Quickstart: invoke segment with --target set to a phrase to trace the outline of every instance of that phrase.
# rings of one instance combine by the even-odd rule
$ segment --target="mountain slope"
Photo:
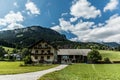
[[[67,40],[65,36],[66,35],[62,35],[55,31],[48,28],[44,28],[39,26],[32,26],[30,27],[24,28],[12,30],[2,31],[0,31],[0,40],[3,40],[9,43],[15,44],[15,45],[19,46],[26,47],[40,40],[41,39],[43,39],[47,41],[62,41]]]
[[[118,44],[112,43],[101,43],[89,42],[83,43],[85,42],[73,42],[66,39],[65,35],[62,35],[55,31],[48,28],[44,28],[39,26],[33,26],[24,28],[12,30],[3,31],[0,31],[0,45],[6,46],[9,47],[17,47],[21,48],[22,46],[22,48],[27,47],[33,44],[42,39],[46,41],[53,42],[56,44],[53,44],[58,46],[58,44],[60,48],[83,48],[81,49],[85,48],[89,48],[102,49],[107,49],[117,45]]]
[[[102,44],[106,45],[110,47],[116,47],[120,46],[120,44],[119,44],[115,42],[103,42]]]

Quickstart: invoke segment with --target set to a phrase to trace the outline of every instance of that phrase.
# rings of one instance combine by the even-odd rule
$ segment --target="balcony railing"
[[[51,49],[51,47],[34,47],[34,49]]]
[[[31,53],[31,55],[53,55],[53,53]]]

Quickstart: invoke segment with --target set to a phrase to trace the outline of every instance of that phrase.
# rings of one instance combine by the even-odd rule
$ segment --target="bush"
[[[10,55],[9,57],[9,61],[15,61],[16,58],[14,56]]]
[[[113,61],[113,63],[120,63],[120,61]]]
[[[27,64],[32,64],[32,60],[30,55],[26,56],[24,59],[24,63]]]
[[[89,52],[87,56],[89,64],[90,63],[96,63],[100,60],[102,60],[102,57],[100,53],[96,50],[93,50]]]
[[[107,57],[105,59],[104,57],[104,62],[107,63],[111,63],[110,59]]]

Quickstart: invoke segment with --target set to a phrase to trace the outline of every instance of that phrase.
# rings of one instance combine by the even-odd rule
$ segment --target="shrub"
[[[100,60],[102,60],[102,56],[101,55],[97,50],[93,50],[89,52],[87,56],[89,62],[94,63],[96,63]]]
[[[9,61],[15,61],[15,56],[10,55],[9,57]]]
[[[26,56],[24,59],[24,63],[27,64],[32,64],[32,60],[30,55]]]
[[[110,59],[107,57],[105,59],[104,57],[104,62],[107,63],[111,63]]]
[[[113,61],[113,63],[120,63],[120,61]]]

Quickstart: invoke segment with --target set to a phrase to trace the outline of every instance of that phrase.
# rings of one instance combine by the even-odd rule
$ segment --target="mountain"
[[[115,42],[102,42],[102,44],[103,44],[110,47],[115,47],[113,48],[120,46],[120,44],[119,44]]]
[[[81,49],[88,48],[103,49],[109,49],[113,47],[114,46],[118,46],[118,44],[116,43],[103,43],[87,42],[75,42],[67,40],[65,35],[63,35],[55,31],[48,28],[46,28],[39,26],[33,26],[24,28],[12,30],[3,31],[0,31],[0,45],[6,46],[9,47],[14,47],[21,48],[28,47],[33,44],[39,41],[40,40],[44,40],[55,44],[52,45],[56,45],[58,46],[59,44],[59,48],[83,48]]]
[[[60,34],[57,32],[48,28],[44,28],[40,26],[32,26],[30,27],[23,28],[19,29],[11,30],[4,31],[0,31],[0,40],[2,40],[15,45],[18,46],[27,47],[32,44],[42,39],[48,41],[66,41],[67,40],[65,36],[65,35]]]

